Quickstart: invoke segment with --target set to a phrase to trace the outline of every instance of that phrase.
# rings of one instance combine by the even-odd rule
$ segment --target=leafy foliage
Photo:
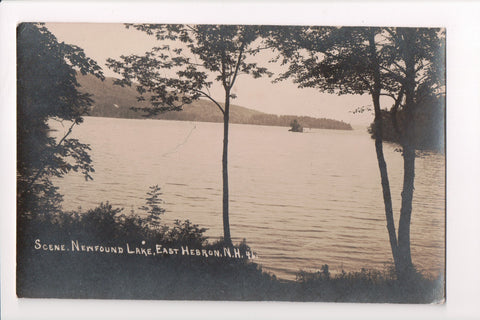
[[[108,59],[107,64],[113,71],[122,75],[122,79],[117,80],[116,84],[124,86],[135,86],[139,94],[139,100],[144,100],[148,94],[152,107],[140,108],[152,115],[169,110],[181,110],[183,106],[203,96],[212,101],[224,112],[223,107],[211,96],[209,91],[214,81],[219,82],[226,90],[230,91],[234,84],[239,74],[249,74],[256,78],[266,75],[271,75],[266,68],[260,66],[256,63],[247,61],[247,57],[254,55],[260,50],[255,41],[262,35],[262,29],[257,26],[217,25],[174,25],[144,24],[128,24],[127,28],[134,28],[156,37],[162,45],[154,48],[143,56],[134,55],[126,56],[121,56],[121,60]],[[184,43],[180,47],[177,43]],[[233,97],[229,92],[228,96]]]
[[[173,228],[168,229],[166,234],[166,238],[172,243],[189,245],[194,246],[196,245],[199,246],[206,244],[207,238],[203,235],[207,229],[199,227],[199,225],[193,224],[188,220],[182,221],[176,219]]]
[[[328,265],[324,264],[319,271],[313,272],[309,272],[302,270],[297,273],[296,280],[309,295],[315,296],[324,301],[336,301],[369,302],[375,301],[409,303],[438,303],[442,302],[444,295],[443,280],[441,276],[436,279],[430,276],[415,271],[413,277],[407,282],[399,281],[396,275],[394,266],[386,265],[384,270],[378,270],[362,268],[360,271],[346,272],[343,270],[339,273],[334,275],[330,274]]]
[[[103,75],[100,68],[95,61],[87,57],[82,49],[76,46],[58,42],[54,35],[42,24],[22,23],[17,28],[17,125],[17,178],[19,211],[23,214],[40,214],[44,211],[59,210],[61,197],[50,182],[49,177],[60,177],[71,171],[79,171],[88,179],[92,179],[91,174],[94,170],[88,153],[90,149],[88,145],[80,143],[77,139],[68,138],[74,126],[83,122],[82,116],[87,113],[92,102],[90,95],[79,91],[79,85],[76,79],[76,73],[85,74],[89,73],[103,79]],[[50,136],[50,129],[47,122],[51,118],[63,123],[69,122],[66,134],[58,140]]]
[[[140,210],[146,211],[147,215],[146,221],[150,228],[155,229],[160,226],[160,216],[165,213],[165,209],[159,206],[164,201],[160,198],[161,194],[161,189],[158,185],[150,186],[150,190],[151,191],[147,192],[146,205],[140,207]]]
[[[278,81],[291,77],[301,87],[311,87],[331,93],[344,94],[374,94],[376,88],[383,91],[382,95],[390,96],[394,102],[405,97],[404,93],[400,94],[407,81],[405,54],[411,55],[415,65],[414,74],[415,88],[416,102],[421,108],[421,102],[433,94],[444,96],[445,76],[445,35],[443,30],[432,28],[390,28],[368,27],[279,27],[271,29],[269,43],[280,52],[276,59],[289,66],[287,71],[276,80]],[[410,46],[406,38],[414,36],[414,39]],[[404,100],[400,102],[399,109],[406,107]],[[375,71],[379,71],[376,80]]]

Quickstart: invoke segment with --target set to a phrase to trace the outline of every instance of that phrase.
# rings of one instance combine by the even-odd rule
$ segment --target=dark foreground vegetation
[[[443,297],[443,281],[431,279],[420,275],[409,283],[401,283],[395,279],[394,271],[387,269],[383,271],[364,270],[332,276],[325,265],[316,273],[299,272],[296,281],[279,280],[273,275],[262,271],[261,267],[249,258],[253,254],[245,241],[229,248],[221,241],[209,243],[204,235],[205,229],[188,221],[178,221],[171,227],[134,214],[123,214],[121,209],[114,208],[108,203],[84,212],[73,212],[39,216],[34,219],[24,219],[20,226],[17,275],[17,293],[19,297],[122,299],[209,300],[247,300],[365,302],[422,303],[442,302]]]

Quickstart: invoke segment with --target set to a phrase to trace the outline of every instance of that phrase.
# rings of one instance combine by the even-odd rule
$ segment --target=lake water
[[[362,268],[384,269],[384,263],[392,261],[386,226],[379,173],[373,141],[365,130],[342,131],[317,129],[304,133],[289,133],[288,128],[231,124],[230,128],[229,163],[230,195],[230,220],[232,237],[235,243],[246,237],[247,242],[258,255],[256,262],[280,278],[293,279],[299,270],[316,271],[324,264],[328,264],[331,271],[358,271]],[[165,212],[163,221],[169,223],[177,219],[187,219],[208,229],[207,234],[212,240],[222,236],[222,189],[221,160],[223,125],[219,123],[201,123],[155,120],[136,120],[86,117],[84,123],[74,129],[72,136],[91,145],[91,153],[95,169],[94,180],[88,182],[79,174],[71,174],[55,181],[64,197],[64,209],[92,208],[107,200],[115,206],[123,207],[127,213],[140,207],[150,186],[158,184],[162,188]],[[444,268],[445,200],[445,159],[443,155],[431,153],[417,158],[411,234],[413,262],[421,269],[435,275]],[[396,225],[399,217],[403,171],[402,157],[393,144],[384,145],[391,186]],[[65,130],[52,122],[59,136]]]

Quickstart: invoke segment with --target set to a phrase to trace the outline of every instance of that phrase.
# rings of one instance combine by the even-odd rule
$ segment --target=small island
[[[289,131],[294,132],[303,132],[303,126],[299,123],[297,119],[295,119],[290,123],[291,129],[290,127]]]

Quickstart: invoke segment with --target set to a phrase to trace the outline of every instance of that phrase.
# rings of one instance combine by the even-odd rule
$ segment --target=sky
[[[267,77],[255,79],[247,75],[240,75],[237,80],[233,90],[237,97],[231,103],[267,113],[283,115],[303,115],[321,118],[329,118],[344,121],[353,125],[365,126],[371,123],[373,119],[372,115],[369,111],[362,114],[353,114],[352,111],[361,106],[371,106],[371,99],[369,95],[346,95],[340,96],[332,94],[321,93],[318,89],[310,88],[299,89],[292,81],[288,80],[273,84],[272,79]],[[87,56],[96,60],[103,69],[106,76],[119,77],[105,66],[106,58],[112,58],[118,59],[121,55],[142,54],[159,43],[154,37],[133,29],[126,29],[123,24],[109,23],[46,23],[47,27],[59,40],[69,44],[73,44],[83,48]],[[268,63],[268,54],[255,58],[263,61],[258,62],[275,72],[280,70],[279,66]],[[219,101],[223,101],[224,91],[218,86],[211,90],[212,96]]]

